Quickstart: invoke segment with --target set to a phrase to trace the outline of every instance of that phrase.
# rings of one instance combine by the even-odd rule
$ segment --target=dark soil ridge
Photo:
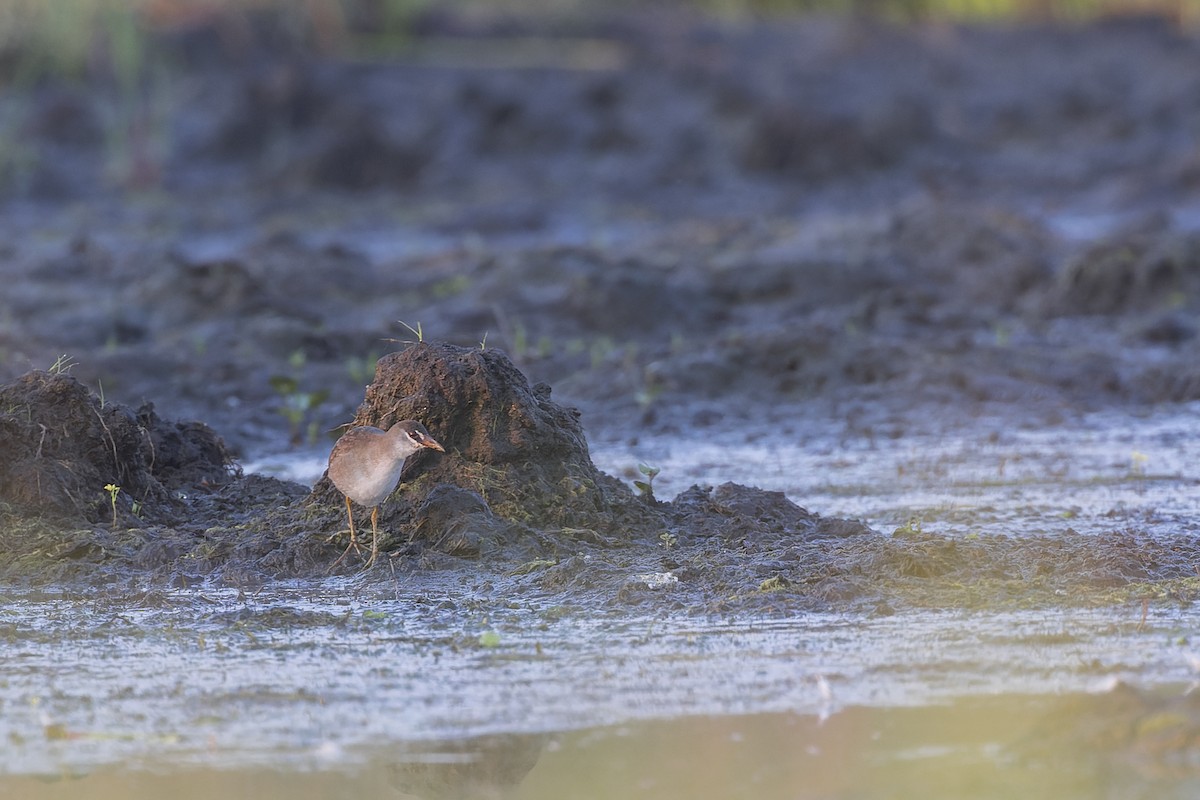
[[[489,592],[566,604],[663,607],[712,612],[752,609],[773,614],[827,608],[982,607],[1107,603],[1135,598],[1190,602],[1200,589],[1193,566],[1200,561],[1200,544],[1182,535],[1171,541],[1126,530],[1100,536],[950,537],[908,526],[883,535],[854,520],[819,517],[781,494],[733,484],[690,488],[668,503],[639,495],[592,464],[577,412],[554,403],[547,385],[531,385],[501,350],[421,343],[382,358],[353,423],[386,426],[403,418],[419,418],[446,447],[446,454],[428,453],[408,464],[401,484],[381,509],[383,565],[370,574],[420,586],[446,578],[474,579]],[[70,375],[32,372],[0,390],[0,575],[9,581],[110,583],[125,579],[248,586],[275,579],[325,576],[345,545],[342,496],[323,478],[313,489],[261,476],[240,474],[217,434],[202,424],[163,421],[148,404],[137,410],[105,403]],[[115,512],[105,485],[120,485]],[[351,557],[339,568],[353,573],[362,567]]]
[[[137,514],[143,521],[177,523],[186,504],[183,492],[224,485],[241,474],[224,443],[208,426],[197,422],[170,422],[160,419],[149,402],[134,410],[119,404],[108,404],[68,374],[34,370],[0,389],[0,501],[68,520],[97,523],[129,515],[137,505]],[[105,486],[120,487],[114,498]]]

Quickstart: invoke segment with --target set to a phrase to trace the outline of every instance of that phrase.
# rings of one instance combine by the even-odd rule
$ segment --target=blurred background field
[[[400,47],[427,20],[446,13],[461,18],[559,19],[653,9],[681,10],[731,19],[808,14],[856,15],[903,22],[922,21],[1022,22],[1081,21],[1104,17],[1157,15],[1183,27],[1200,24],[1200,5],[1190,0],[668,0],[651,4],[620,0],[507,0],[443,2],[432,0],[133,0],[0,0],[0,73],[7,82],[46,72],[74,74],[106,68],[120,81],[130,81],[144,65],[148,45],[143,38],[148,31],[169,32],[220,20],[230,37],[237,37],[239,27],[269,21],[281,36],[325,50],[371,50]]]

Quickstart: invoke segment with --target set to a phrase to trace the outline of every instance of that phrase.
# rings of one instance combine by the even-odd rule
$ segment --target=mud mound
[[[446,455],[423,453],[410,458],[398,490],[380,512],[390,528],[427,538],[445,535],[433,517],[444,517],[439,504],[429,502],[436,488],[447,484],[477,493],[493,516],[510,524],[540,529],[583,528],[619,534],[623,538],[651,523],[652,508],[637,501],[626,485],[594,468],[577,412],[552,402],[548,384],[532,386],[502,351],[423,343],[382,358],[353,423],[384,428],[404,419],[420,420],[446,448]],[[342,497],[325,476],[314,488],[313,497],[322,504],[337,505]],[[487,527],[495,530],[495,521],[489,518]]]
[[[633,330],[646,337],[669,339],[673,333],[700,334],[728,321],[731,298],[725,287],[713,287],[680,269],[656,263],[654,257],[630,256],[617,257],[600,249],[558,246],[523,252],[515,256],[498,258],[477,274],[483,296],[507,296],[503,311],[513,322],[527,328],[532,339],[577,339],[605,335],[617,341],[627,339]],[[469,316],[463,314],[460,324],[471,322]]]
[[[1146,234],[1117,236],[1087,249],[1065,268],[1050,302],[1050,310],[1062,314],[1112,314],[1134,312],[1161,312],[1184,308],[1195,310],[1200,307],[1200,240],[1200,233]]]
[[[113,519],[113,510],[107,484],[121,487],[116,499],[123,524],[170,518],[179,501],[176,494],[196,486],[222,484],[229,479],[230,456],[220,438],[201,423],[163,422],[149,404],[135,412],[119,404],[106,404],[70,375],[32,371],[0,390],[0,500],[39,513],[76,518],[95,523]]]
[[[797,179],[826,180],[837,178],[850,171],[884,169],[894,166],[916,148],[931,141],[936,134],[931,111],[922,103],[905,98],[885,100],[871,108],[832,110],[826,104],[801,107],[794,105],[769,106],[760,112],[741,154],[742,166],[752,172],[765,172]]]
[[[1042,292],[1050,279],[1050,236],[1036,221],[1018,214],[999,210],[933,202],[906,209],[896,216],[882,243],[895,253],[888,255],[904,265],[902,288],[910,292],[924,292],[958,308],[1010,311],[1020,310],[1031,294]]]

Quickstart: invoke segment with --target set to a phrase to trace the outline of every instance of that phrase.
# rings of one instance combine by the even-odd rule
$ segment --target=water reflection
[[[478,737],[473,739],[430,744],[414,744],[406,747],[400,760],[386,766],[390,785],[403,797],[421,798],[425,800],[484,800],[509,796],[539,761],[549,736],[508,734]]]
[[[1120,687],[1107,693],[1065,696],[998,695],[909,708],[849,707],[829,717],[789,713],[683,717],[544,735],[493,735],[452,742],[417,744],[372,752],[357,767],[286,771],[269,768],[160,770],[151,765],[59,779],[0,778],[0,796],[34,800],[138,800],[170,796],[175,800],[224,796],[266,798],[503,798],[530,800],[584,798],[638,798],[702,800],[709,798],[955,798],[1192,798],[1200,791],[1195,702],[1181,693],[1153,696]]]

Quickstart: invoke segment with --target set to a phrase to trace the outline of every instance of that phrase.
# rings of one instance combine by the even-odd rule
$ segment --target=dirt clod
[[[160,419],[148,403],[136,412],[120,404],[105,404],[84,385],[69,375],[36,371],[0,388],[0,450],[6,454],[0,462],[0,499],[33,512],[95,523],[113,520],[114,512],[108,486],[119,487],[115,500],[126,524],[138,524],[140,520],[168,520],[178,513],[180,493],[224,484],[233,477],[231,456],[220,437],[202,423],[168,423]]]

